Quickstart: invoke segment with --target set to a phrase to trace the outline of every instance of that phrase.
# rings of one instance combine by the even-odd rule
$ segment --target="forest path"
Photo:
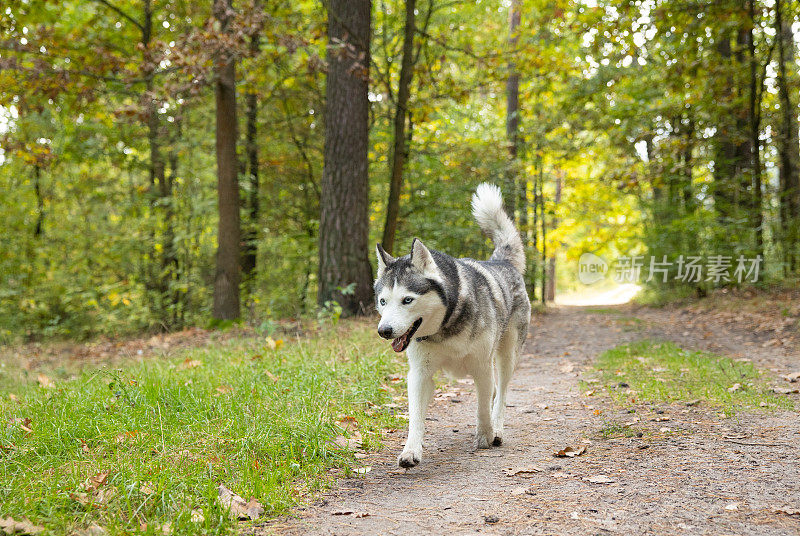
[[[601,439],[597,432],[608,422],[624,423],[633,417],[612,404],[607,397],[581,395],[579,381],[598,353],[626,342],[648,337],[670,340],[685,348],[709,349],[735,357],[744,351],[756,365],[766,369],[770,381],[799,363],[794,350],[766,345],[744,324],[735,334],[727,327],[668,310],[621,308],[602,310],[563,306],[534,317],[524,356],[511,384],[504,446],[475,452],[471,447],[475,424],[475,397],[470,385],[454,383],[457,398],[441,396],[432,404],[422,464],[407,472],[398,470],[396,461],[406,430],[385,436],[386,448],[361,461],[373,469],[363,477],[339,481],[339,486],[310,507],[246,532],[260,534],[378,535],[555,534],[742,534],[775,535],[800,534],[800,519],[774,510],[800,509],[800,420],[795,413],[740,413],[729,419],[703,406],[641,404],[637,411],[644,437]],[[587,446],[586,454],[573,458],[553,458],[554,451],[579,443]],[[505,471],[534,465],[542,471],[508,476]],[[610,483],[592,483],[588,479],[601,474],[614,480]],[[669,423],[652,421],[658,415],[669,415]],[[369,514],[362,517],[341,512]],[[664,432],[665,423],[674,433]]]

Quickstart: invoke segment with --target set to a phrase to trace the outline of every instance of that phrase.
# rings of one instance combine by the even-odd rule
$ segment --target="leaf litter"
[[[221,483],[218,488],[218,500],[221,505],[229,511],[231,517],[238,520],[257,519],[264,513],[264,508],[256,499],[251,497],[250,501],[245,501],[242,497],[233,492]]]

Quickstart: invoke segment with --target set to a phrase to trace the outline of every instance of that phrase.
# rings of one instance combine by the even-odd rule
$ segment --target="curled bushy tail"
[[[481,183],[472,198],[472,209],[474,217],[483,231],[491,238],[495,245],[495,249],[490,260],[504,260],[510,262],[520,273],[524,273],[526,265],[523,245],[519,234],[512,221],[503,209],[503,204],[501,190],[497,186],[487,183]]]

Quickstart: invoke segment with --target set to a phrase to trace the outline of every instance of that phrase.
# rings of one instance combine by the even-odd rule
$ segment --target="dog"
[[[526,266],[523,244],[514,223],[504,211],[501,191],[496,185],[482,183],[472,197],[472,213],[481,228],[492,239],[495,248],[488,262],[454,257],[426,247],[421,240],[414,238],[410,255],[394,258],[377,243],[377,275],[374,285],[377,312],[381,315],[377,333],[383,338],[392,340],[391,345],[395,353],[407,350],[408,368],[409,431],[406,444],[398,459],[399,467],[412,468],[421,462],[426,412],[434,391],[434,376],[440,369],[456,377],[472,376],[477,394],[477,427],[474,445],[477,450],[502,445],[507,388],[517,364],[528,332],[531,308],[523,276]]]

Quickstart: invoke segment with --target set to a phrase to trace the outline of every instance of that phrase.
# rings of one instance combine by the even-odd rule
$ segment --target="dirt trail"
[[[746,346],[747,332],[732,335],[726,330],[673,322],[669,311],[627,311],[622,315],[592,313],[591,309],[561,307],[534,319],[525,355],[511,385],[504,446],[475,453],[471,447],[475,424],[475,398],[470,385],[456,384],[459,402],[442,396],[431,408],[423,463],[409,472],[397,472],[396,458],[406,431],[386,436],[387,448],[363,461],[374,469],[362,478],[342,480],[339,488],[305,510],[255,529],[256,534],[390,535],[543,534],[744,534],[775,535],[800,534],[800,517],[774,512],[775,508],[800,509],[800,421],[795,414],[740,414],[729,420],[703,407],[645,405],[636,412],[646,433],[643,438],[598,439],[597,432],[608,421],[626,422],[632,417],[603,398],[582,396],[578,387],[582,372],[599,352],[627,341],[653,336],[673,340],[682,346],[745,351],[756,363],[776,370],[800,363],[797,354],[785,349],[764,348],[759,339]],[[553,458],[553,450],[580,443],[588,446],[586,454],[572,459]],[[536,465],[543,471],[507,477],[505,470]],[[613,483],[591,483],[587,478],[599,475],[609,476]],[[367,517],[332,514],[344,511],[367,513]],[[658,415],[670,415],[669,423],[650,421]]]

